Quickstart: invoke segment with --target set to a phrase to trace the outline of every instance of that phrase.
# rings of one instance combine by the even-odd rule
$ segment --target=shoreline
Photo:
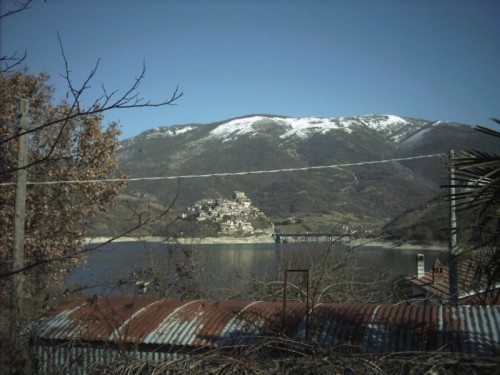
[[[271,235],[258,235],[260,236],[240,237],[215,237],[193,238],[175,238],[181,244],[275,244]],[[391,249],[410,250],[433,251],[447,251],[447,243],[441,243],[426,244],[404,243],[373,239],[361,239],[351,241],[352,246],[366,246],[381,247]],[[114,243],[125,242],[136,242],[140,241],[155,242],[166,242],[168,238],[157,236],[142,236],[140,237],[120,237],[113,240],[112,237],[99,237],[85,238],[86,245],[103,243],[110,241]]]

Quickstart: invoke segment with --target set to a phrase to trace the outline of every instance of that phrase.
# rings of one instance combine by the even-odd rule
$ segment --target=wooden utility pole
[[[449,191],[450,199],[449,197],[450,225],[449,254],[449,286],[450,302],[454,303],[458,303],[457,256],[457,230],[456,207],[455,169],[453,163],[454,151],[450,149],[449,156],[449,176],[450,187]]]
[[[29,101],[26,99],[20,99],[19,108],[19,126],[18,131],[20,134],[18,138],[18,156],[15,206],[14,229],[14,242],[12,258],[12,271],[15,272],[12,277],[11,294],[11,316],[10,335],[12,342],[19,343],[18,336],[21,327],[23,310],[22,303],[24,280],[24,275],[22,271],[24,264],[24,245],[25,223],[26,181],[27,183],[27,154],[28,134],[21,134],[28,128],[29,118]]]

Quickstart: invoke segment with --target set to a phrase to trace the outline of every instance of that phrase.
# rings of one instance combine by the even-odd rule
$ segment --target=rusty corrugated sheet
[[[108,298],[99,297],[92,299],[82,298],[53,310],[48,316],[32,325],[33,337],[45,340],[54,340],[125,343],[170,347],[187,347],[203,348],[253,344],[258,341],[272,337],[288,337],[291,343],[302,343],[306,338],[305,304],[289,302],[284,315],[282,302],[225,301],[220,302],[197,300],[189,301],[118,297]],[[500,307],[460,306],[381,305],[367,304],[319,304],[312,310],[308,345],[329,348],[356,350],[362,352],[384,353],[410,351],[433,351],[437,350],[489,355],[500,355]]]
[[[81,298],[59,307],[50,312],[48,316],[40,321],[39,336],[53,339],[66,340],[70,340],[75,339],[93,341],[107,341],[114,332],[124,328],[126,322],[130,320],[137,312],[145,308],[150,304],[158,303],[158,299],[146,298],[112,297],[112,298],[99,297],[94,297],[90,298]]]
[[[368,324],[364,339],[364,351],[377,352],[397,352],[413,350],[416,351],[432,351],[438,349],[437,338],[438,306],[395,305],[379,305],[375,310]]]
[[[371,316],[377,306],[369,304],[320,304],[315,307],[312,315],[311,334],[311,338],[313,342],[317,342],[319,346],[326,347],[355,346],[359,346],[362,341],[364,332]]]

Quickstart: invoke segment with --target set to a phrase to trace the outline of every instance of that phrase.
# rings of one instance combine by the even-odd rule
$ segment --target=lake
[[[327,248],[326,244],[278,244],[271,243],[249,244],[205,244],[181,245],[181,247],[171,247],[159,242],[134,241],[107,244],[97,250],[89,252],[87,263],[73,271],[67,278],[66,284],[69,288],[76,285],[85,286],[82,291],[86,295],[99,294],[126,294],[132,292],[136,282],[126,284],[126,281],[148,279],[150,271],[169,273],[181,272],[178,263],[183,262],[181,268],[185,266],[198,276],[203,273],[203,286],[217,288],[228,287],[228,283],[235,288],[247,282],[251,278],[275,278],[286,269],[299,267],[310,268],[312,250],[320,247]],[[425,264],[426,270],[430,269],[438,256],[443,260],[447,252],[436,250],[389,248],[378,246],[362,246],[352,250],[342,247],[333,250],[331,255],[339,258],[348,253],[350,265],[354,263],[362,269],[370,269],[374,272],[387,272],[395,274],[408,275],[416,273],[416,254],[421,253],[425,254]],[[186,247],[193,251],[185,252]]]

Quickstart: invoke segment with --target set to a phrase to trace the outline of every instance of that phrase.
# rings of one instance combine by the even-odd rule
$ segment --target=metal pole
[[[24,266],[24,247],[26,190],[27,172],[26,168],[27,162],[27,152],[28,134],[21,134],[18,138],[18,165],[15,203],[14,226],[14,242],[12,258],[12,271],[16,273],[12,276],[11,295],[11,316],[10,335],[12,341],[19,343],[18,335],[22,322],[22,303],[24,280],[24,276],[21,270]],[[19,108],[19,134],[27,129],[29,120],[29,101],[26,99],[20,99]]]
[[[449,194],[450,227],[449,252],[449,286],[450,302],[454,303],[458,303],[458,292],[457,269],[457,230],[456,207],[456,201],[455,196],[456,192],[455,185],[456,184],[455,177],[455,171],[453,161],[454,151],[450,149],[449,156],[449,179],[450,183]]]

